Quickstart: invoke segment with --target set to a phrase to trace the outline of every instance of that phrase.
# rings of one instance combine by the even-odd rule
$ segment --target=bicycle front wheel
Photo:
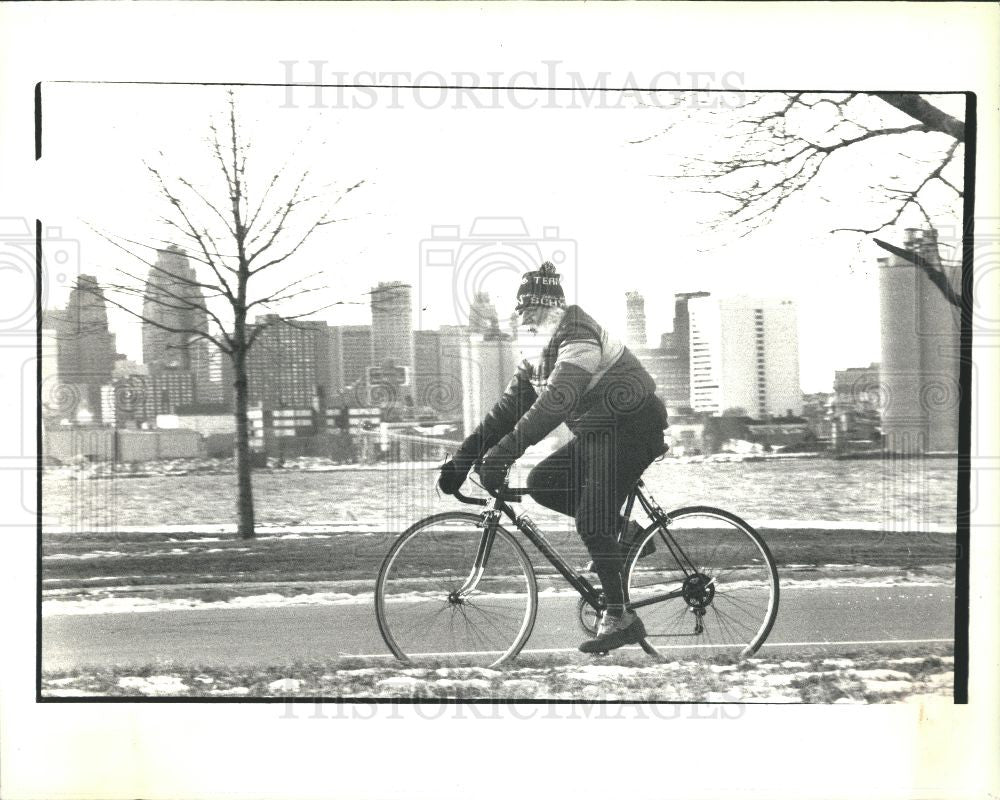
[[[627,582],[630,605],[641,614],[647,633],[647,641],[659,650],[695,648],[711,652],[734,650],[747,657],[757,651],[770,632],[777,615],[779,596],[778,574],[772,555],[760,535],[739,517],[719,509],[700,506],[680,509],[669,513],[667,524],[655,526],[633,544],[627,562]],[[639,554],[648,541],[656,546],[655,552],[640,559]]]
[[[392,653],[403,662],[434,661],[452,657],[464,664],[498,666],[515,657],[529,637],[537,614],[537,586],[532,566],[522,546],[498,523],[480,572],[477,568],[477,554],[481,553],[485,531],[478,514],[448,511],[417,522],[399,537],[384,560],[376,583],[375,600],[377,621],[384,640]]]

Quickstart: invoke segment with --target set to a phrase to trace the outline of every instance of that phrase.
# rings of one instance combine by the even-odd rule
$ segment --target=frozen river
[[[766,520],[813,520],[875,524],[893,530],[949,526],[955,523],[957,468],[955,460],[937,459],[885,462],[878,460],[838,460],[824,459],[780,459],[741,463],[684,463],[669,459],[652,465],[645,476],[647,486],[664,509],[699,503],[721,506],[757,523]],[[267,470],[254,472],[254,488],[258,522],[283,525],[310,524],[354,519],[384,521],[401,528],[426,514],[460,507],[454,499],[438,496],[434,488],[436,466],[430,464],[390,469],[344,469],[335,471]],[[76,528],[234,523],[235,474],[229,473],[77,480],[63,472],[43,476],[43,518],[46,524]],[[548,515],[529,502],[533,515],[545,520]]]

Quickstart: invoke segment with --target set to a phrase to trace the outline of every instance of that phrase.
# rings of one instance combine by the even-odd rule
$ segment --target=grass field
[[[95,599],[120,596],[155,597],[190,597],[208,601],[269,592],[292,595],[332,588],[350,592],[370,591],[382,560],[399,532],[332,530],[328,532],[284,533],[243,540],[228,534],[123,532],[115,533],[42,533],[42,583],[45,599]],[[874,533],[866,530],[773,530],[762,532],[777,561],[782,578],[822,575],[835,568],[840,576],[877,573],[899,575],[946,572],[954,563],[954,543],[939,534]],[[571,564],[582,565],[589,557],[574,532],[550,533],[549,539]],[[527,549],[545,583],[554,570],[528,544]],[[415,566],[432,574],[436,566],[434,552],[428,552],[426,562]]]

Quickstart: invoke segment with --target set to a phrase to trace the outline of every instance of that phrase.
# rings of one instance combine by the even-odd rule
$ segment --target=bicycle
[[[384,641],[397,660],[410,664],[417,658],[457,657],[484,660],[491,667],[507,663],[521,651],[531,634],[539,608],[536,572],[522,544],[500,524],[501,516],[509,519],[578,594],[577,616],[581,628],[593,636],[605,601],[601,590],[567,564],[528,515],[510,507],[528,494],[526,489],[505,486],[488,499],[455,494],[460,502],[485,507],[479,514],[457,511],[438,513],[415,523],[397,538],[381,565],[375,589],[376,618]],[[663,649],[737,649],[743,658],[757,652],[772,629],[778,611],[779,583],[775,562],[764,540],[751,526],[732,513],[708,506],[692,506],[665,513],[639,478],[625,500],[619,542],[637,501],[651,521],[630,541],[625,560],[625,596],[627,609],[641,610],[647,634],[640,647],[653,658],[663,658],[652,639]],[[656,544],[655,552],[639,560],[644,547],[651,541]]]

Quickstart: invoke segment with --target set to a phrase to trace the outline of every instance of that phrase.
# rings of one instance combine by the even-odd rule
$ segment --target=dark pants
[[[613,577],[620,573],[624,561],[615,536],[621,522],[619,512],[630,489],[645,470],[662,451],[666,419],[662,404],[657,399],[631,415],[585,420],[576,429],[574,439],[538,464],[529,474],[527,484],[531,497],[541,505],[574,518],[577,531],[591,555],[611,604],[620,590],[615,590]]]

